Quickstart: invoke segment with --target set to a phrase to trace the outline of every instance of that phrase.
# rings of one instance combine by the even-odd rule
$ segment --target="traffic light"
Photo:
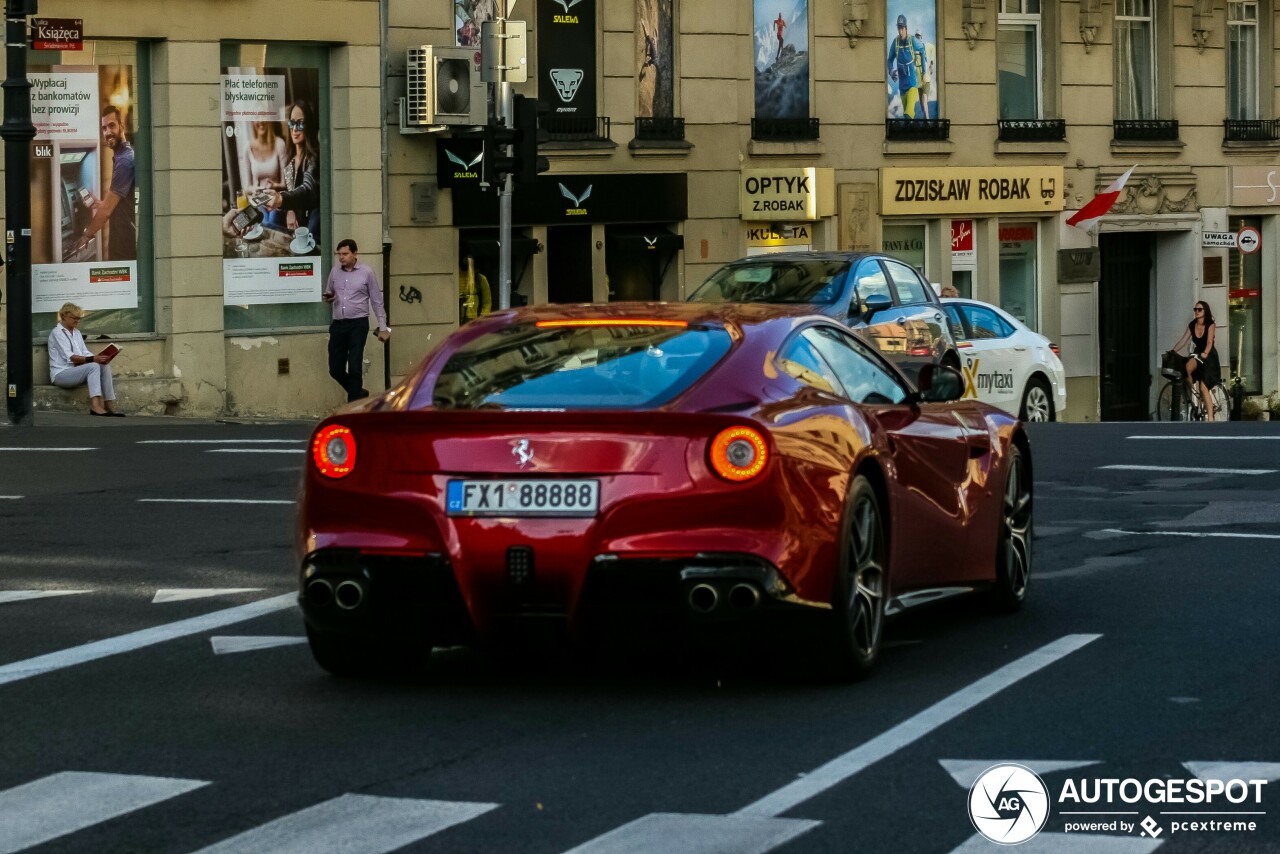
[[[517,94],[513,99],[513,115],[515,127],[511,128],[495,125],[486,125],[484,129],[483,165],[482,182],[499,184],[502,175],[511,174],[515,182],[524,184],[533,183],[538,173],[549,170],[548,158],[538,156],[538,133],[537,124],[540,102]],[[507,156],[503,151],[508,144],[513,146],[512,156]]]

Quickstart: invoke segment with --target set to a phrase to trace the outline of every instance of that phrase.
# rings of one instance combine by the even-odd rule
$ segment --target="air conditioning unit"
[[[410,48],[407,53],[407,97],[405,122],[412,127],[439,125],[484,125],[487,120],[487,86],[481,79],[478,48],[424,45]]]

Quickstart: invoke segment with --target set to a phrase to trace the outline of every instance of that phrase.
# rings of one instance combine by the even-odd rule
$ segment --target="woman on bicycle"
[[[1185,366],[1189,399],[1193,398],[1193,384],[1199,383],[1207,421],[1214,421],[1214,410],[1211,390],[1221,383],[1219,358],[1215,348],[1215,323],[1209,305],[1202,299],[1193,308],[1193,319],[1173,349],[1178,351],[1189,342],[1194,346]]]

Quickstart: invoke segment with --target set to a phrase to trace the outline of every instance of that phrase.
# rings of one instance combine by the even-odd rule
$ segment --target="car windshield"
[[[579,326],[524,323],[481,336],[458,349],[449,357],[433,390],[433,406],[450,409],[505,408],[606,409],[654,407],[666,403],[703,376],[731,348],[730,334],[719,328],[631,325],[621,321],[602,325]]]
[[[839,298],[848,266],[848,261],[817,258],[774,258],[759,256],[750,261],[726,265],[710,277],[688,300],[696,302],[735,303],[831,304]]]

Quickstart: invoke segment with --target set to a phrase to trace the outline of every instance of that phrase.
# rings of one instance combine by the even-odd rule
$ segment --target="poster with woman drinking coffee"
[[[225,306],[316,302],[320,300],[322,234],[320,146],[319,85],[317,69],[224,67],[221,82],[222,142],[222,227]]]

